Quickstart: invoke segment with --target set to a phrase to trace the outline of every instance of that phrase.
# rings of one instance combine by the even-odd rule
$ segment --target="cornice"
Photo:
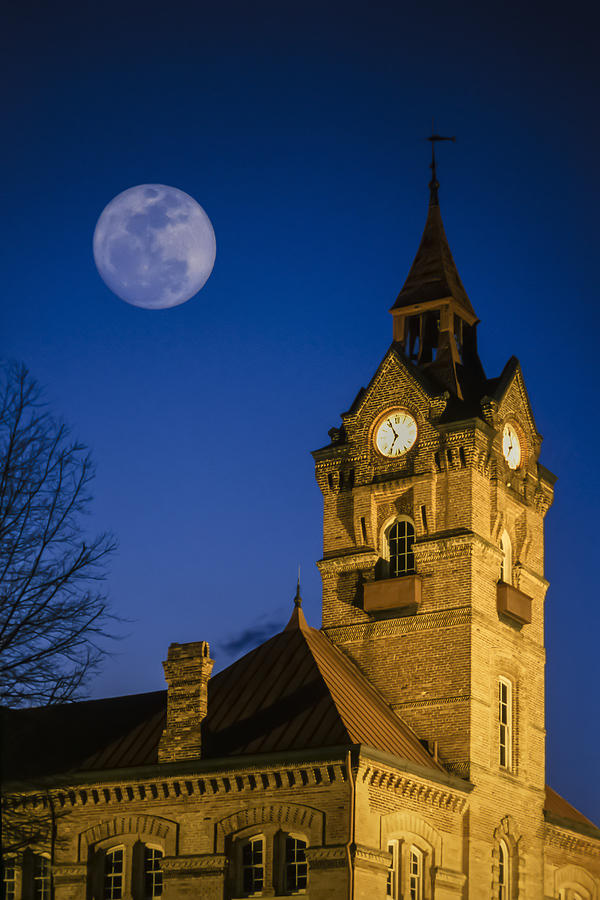
[[[388,870],[390,859],[390,853],[364,845],[356,844],[352,849],[352,854],[356,867],[361,868],[374,868]]]
[[[415,554],[419,561],[426,562],[432,562],[441,558],[451,559],[466,555],[472,555],[475,547],[498,554],[498,548],[487,539],[473,531],[465,529],[461,529],[454,532],[440,532],[421,537],[415,540],[414,547]]]
[[[53,878],[56,883],[65,884],[85,882],[88,874],[88,863],[87,860],[83,862],[73,863],[58,863],[53,865]]]
[[[340,643],[365,640],[371,638],[389,637],[427,630],[444,629],[449,627],[469,625],[471,621],[471,609],[468,605],[434,612],[364,623],[358,623],[341,626],[331,626],[321,630],[335,643]]]
[[[167,880],[178,877],[184,876],[207,875],[220,875],[226,870],[228,861],[226,854],[212,854],[177,856],[164,856],[161,861],[161,868]]]
[[[185,803],[192,798],[199,799],[212,796],[250,795],[255,796],[268,791],[299,789],[305,786],[325,786],[332,783],[345,783],[347,776],[345,761],[338,759],[298,762],[287,766],[270,764],[267,760],[255,761],[244,766],[236,765],[227,770],[203,771],[200,778],[196,773],[188,776],[161,775],[158,765],[154,778],[136,778],[130,774],[127,779],[116,780],[113,773],[103,781],[101,772],[97,773],[97,780],[84,786],[76,782],[77,775],[73,776],[73,786],[52,787],[42,794],[39,790],[28,790],[26,784],[21,791],[14,785],[10,795],[13,803],[21,808],[48,809],[50,795],[57,810],[78,807],[96,808],[109,806],[126,808],[129,803],[144,803],[167,800]]]
[[[347,865],[348,861],[347,850],[345,845],[331,845],[333,846],[311,847],[307,847],[305,853],[311,870],[320,869],[339,868]]]
[[[368,763],[360,775],[362,783],[371,788],[376,788],[393,794],[397,797],[413,800],[436,809],[443,809],[450,812],[462,815],[467,807],[468,798],[463,791],[458,791],[438,783],[430,783],[426,781],[377,763]]]
[[[561,827],[557,825],[546,822],[544,835],[545,843],[569,851],[592,857],[600,857],[600,839],[589,837]]]
[[[328,558],[317,561],[317,566],[322,575],[337,574],[343,572],[371,569],[376,565],[379,559],[379,554],[371,550],[367,550],[336,557]]]

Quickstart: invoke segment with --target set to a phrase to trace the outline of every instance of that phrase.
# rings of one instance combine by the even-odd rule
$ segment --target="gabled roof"
[[[439,300],[452,297],[467,313],[470,318],[477,318],[459,275],[445,233],[439,205],[430,201],[426,223],[420,244],[407,278],[391,310],[423,302]]]
[[[210,679],[208,691],[208,714],[203,724],[202,760],[363,744],[436,771],[445,771],[442,765],[433,759],[410,728],[397,716],[356,666],[321,632],[308,626],[301,609],[297,607],[285,629]],[[158,762],[158,743],[166,721],[166,691],[34,709],[3,710],[3,774],[7,780],[152,765]],[[40,754],[40,740],[45,750]]]
[[[534,432],[537,433],[537,428],[531,403],[528,394],[519,360],[513,355],[507,362],[500,376],[490,381],[488,394],[500,405],[515,377],[519,377],[524,406],[530,419],[530,424]]]
[[[207,756],[241,755],[351,744],[363,744],[439,771],[445,770],[425,749],[411,729],[403,723],[349,658],[320,631],[309,627],[300,608],[296,608],[285,629],[216,676],[209,685],[209,711],[203,732]]]

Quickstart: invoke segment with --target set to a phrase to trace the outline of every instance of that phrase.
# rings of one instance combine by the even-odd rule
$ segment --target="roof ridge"
[[[425,758],[430,765],[446,772],[444,766],[432,756],[422,743],[417,734],[391,706],[383,695],[354,661],[321,630],[309,626],[305,634],[318,641],[322,641],[354,676],[365,689],[369,692],[392,722],[401,730],[405,730],[407,739],[412,739],[414,746]],[[346,728],[348,727],[342,712],[339,708],[336,698],[332,695],[333,700]],[[326,687],[331,693],[331,688],[325,678]],[[376,727],[376,723],[372,722],[373,727]],[[312,653],[312,648],[308,646]]]

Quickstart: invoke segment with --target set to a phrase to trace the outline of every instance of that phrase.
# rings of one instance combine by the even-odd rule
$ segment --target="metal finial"
[[[296,608],[301,608],[302,604],[302,599],[300,593],[300,564],[298,567],[298,573],[296,593],[294,599],[294,604]]]
[[[432,121],[432,134],[426,138],[431,142],[432,152],[432,161],[430,167],[432,171],[432,178],[429,183],[430,193],[430,206],[435,206],[439,205],[438,191],[439,187],[439,183],[437,180],[435,150],[435,141],[450,141],[455,142],[456,140],[455,136],[442,136],[435,133]]]

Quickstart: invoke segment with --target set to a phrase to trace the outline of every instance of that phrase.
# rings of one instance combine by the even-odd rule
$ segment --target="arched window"
[[[264,843],[264,838],[261,836],[256,836],[244,842],[242,846],[242,885],[243,891],[246,896],[263,891],[264,885],[264,864],[265,860]]]
[[[295,893],[306,890],[308,883],[308,864],[306,860],[306,849],[307,845],[305,841],[289,834],[285,839],[285,889],[286,893]]]
[[[501,567],[501,581],[512,585],[512,544],[508,533],[505,529],[501,537],[500,546],[503,556]]]
[[[50,896],[50,859],[45,855],[35,853],[33,856],[33,900],[49,900]]]
[[[152,846],[144,845],[144,896],[145,900],[152,900],[162,895],[163,885],[163,881],[161,861],[163,856],[162,850]]]
[[[498,862],[498,900],[509,900],[510,894],[510,875],[509,852],[506,843],[501,840],[498,846],[499,851]]]
[[[386,532],[387,552],[387,557],[389,561],[389,577],[397,577],[415,572],[413,548],[415,533],[413,522],[406,517],[395,521]]]
[[[513,720],[512,684],[507,678],[499,677],[498,682],[498,716],[499,738],[499,763],[500,767],[509,771],[512,769]]]
[[[388,841],[387,849],[391,856],[387,874],[386,896],[395,900],[430,900],[430,894],[426,892],[426,871],[430,873],[431,869],[431,853],[427,853],[409,839],[396,839]]]
[[[423,900],[423,853],[415,846],[411,846],[409,852],[409,894],[410,900]]]
[[[249,827],[238,836],[232,835],[225,849],[230,861],[227,879],[228,883],[226,895],[235,898],[252,896],[259,894],[280,896],[300,894],[309,891],[309,866],[306,854],[308,843],[305,835],[284,832],[274,823],[265,823],[260,833],[253,832]]]
[[[124,851],[122,847],[117,847],[107,851],[104,858],[104,888],[103,892],[104,900],[121,900],[123,893],[124,861]]]

